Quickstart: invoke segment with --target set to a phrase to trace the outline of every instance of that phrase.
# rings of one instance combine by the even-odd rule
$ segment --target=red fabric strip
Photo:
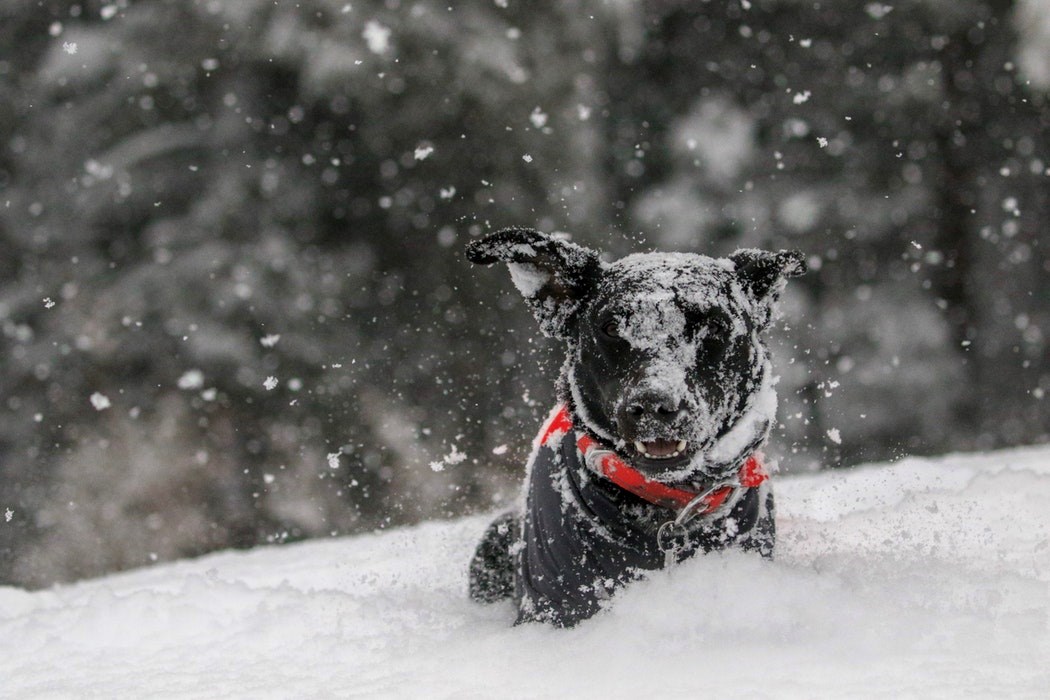
[[[629,465],[612,451],[601,454],[597,466],[603,475],[618,486],[652,503],[674,510],[680,510],[690,503],[698,493],[673,487],[651,479]],[[548,421],[541,432],[540,443],[545,446],[552,447],[549,443],[556,436],[560,437],[573,429],[573,423],[567,407],[563,405]],[[738,478],[740,485],[746,488],[755,488],[769,478],[763,466],[761,452],[749,457],[739,471]],[[733,491],[733,487],[727,486],[705,497],[705,512],[711,512],[721,506]],[[577,439],[577,446],[586,459],[589,452],[600,447],[596,441],[586,435],[579,435]]]

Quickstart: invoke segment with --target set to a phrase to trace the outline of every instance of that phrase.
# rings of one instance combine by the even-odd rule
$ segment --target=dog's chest
[[[589,472],[579,456],[575,432],[569,429],[559,440],[551,440],[537,448],[530,471],[523,525],[523,545],[517,553],[518,572],[516,590],[522,620],[541,619],[567,625],[594,614],[615,589],[646,572],[664,567],[665,554],[658,545],[656,533],[661,523],[674,517],[673,511],[646,502]],[[727,545],[723,524],[717,520],[708,527],[694,529],[680,556]],[[749,506],[744,498],[732,516],[741,519]]]

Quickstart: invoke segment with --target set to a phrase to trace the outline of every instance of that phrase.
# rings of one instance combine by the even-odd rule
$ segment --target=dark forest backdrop
[[[773,450],[785,469],[832,468],[896,456],[984,448],[1049,440],[1050,221],[1050,8],[1038,1],[909,0],[885,4],[826,0],[595,1],[450,0],[145,0],[133,2],[2,0],[0,18],[0,583],[35,586],[220,548],[345,533],[482,509],[513,499],[527,445],[551,402],[557,361],[501,271],[472,269],[461,256],[465,241],[493,228],[516,224],[563,231],[615,255],[656,247],[721,255],[746,246],[800,248],[814,270],[787,295],[777,345],[782,421]]]

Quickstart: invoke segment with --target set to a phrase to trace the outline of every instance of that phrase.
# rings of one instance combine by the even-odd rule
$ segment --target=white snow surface
[[[338,697],[517,698],[758,697],[762,698],[923,697],[1050,697],[1050,450],[1048,446],[777,478],[779,542],[775,562],[737,553],[700,557],[621,591],[609,609],[572,630],[536,625],[512,627],[512,604],[476,605],[466,597],[466,564],[489,515],[362,536],[219,554],[38,592],[0,587],[0,698],[323,698]]]

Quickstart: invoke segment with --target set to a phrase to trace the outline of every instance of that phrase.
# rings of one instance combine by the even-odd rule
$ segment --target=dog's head
[[[507,263],[514,281],[546,334],[569,341],[569,352],[562,376],[564,391],[579,424],[613,447],[652,478],[671,483],[722,475],[737,467],[767,437],[777,405],[763,333],[773,321],[775,302],[789,277],[804,274],[805,262],[800,252],[741,250],[722,260],[693,254],[644,253],[604,264],[593,250],[529,229],[511,228],[493,233],[468,245],[468,259],[479,264]]]

